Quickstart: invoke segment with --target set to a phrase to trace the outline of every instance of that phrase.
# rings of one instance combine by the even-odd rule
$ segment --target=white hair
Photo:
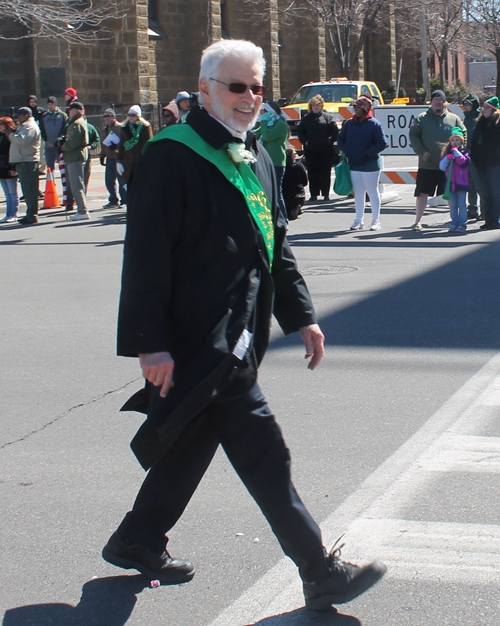
[[[227,58],[233,57],[246,60],[252,64],[258,64],[261,69],[263,78],[265,73],[266,65],[262,48],[249,41],[243,40],[223,39],[207,47],[202,53],[199,77],[207,80],[217,77],[219,65]]]

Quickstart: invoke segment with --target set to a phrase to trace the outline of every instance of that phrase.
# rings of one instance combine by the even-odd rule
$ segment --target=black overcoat
[[[268,345],[271,317],[273,312],[286,335],[316,321],[310,297],[286,238],[286,227],[278,207],[274,167],[267,153],[250,132],[246,145],[258,158],[252,167],[272,204],[275,226],[274,260],[271,273],[262,237],[250,214],[242,194],[208,161],[183,144],[167,139],[151,143],[139,163],[129,199],[118,329],[118,355],[134,357],[141,353],[169,351],[175,361],[174,385],[165,399],[158,399],[149,407],[148,418],[132,441],[132,448],[143,467],[148,468],[163,455],[187,422],[200,412],[236,376],[247,387],[255,382],[257,369]],[[230,132],[199,106],[190,111],[187,121],[201,137],[216,149],[225,149],[226,144],[234,140]],[[253,343],[245,358],[240,361],[232,352],[244,328],[253,333]],[[126,408],[143,410],[135,398]]]

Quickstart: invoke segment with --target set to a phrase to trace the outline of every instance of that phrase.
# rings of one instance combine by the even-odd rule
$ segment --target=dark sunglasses
[[[249,89],[255,95],[259,96],[263,96],[267,91],[267,87],[262,85],[248,85],[244,83],[235,82],[229,83],[229,84],[214,78],[209,79],[229,87],[228,90],[232,93],[241,94],[245,93]]]

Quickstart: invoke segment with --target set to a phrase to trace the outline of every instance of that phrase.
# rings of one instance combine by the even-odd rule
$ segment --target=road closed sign
[[[376,119],[381,123],[387,138],[388,148],[382,153],[387,156],[396,155],[413,155],[415,154],[410,144],[409,137],[409,130],[412,123],[416,116],[430,108],[427,106],[413,106],[399,105],[393,106],[390,105],[386,106],[375,106],[373,110]],[[463,119],[464,115],[462,108],[458,105],[449,105],[448,109]],[[344,117],[349,117],[348,111],[352,116],[352,109],[347,107],[340,112],[344,111]]]
[[[410,144],[409,137],[409,129],[416,116],[428,109],[428,106],[388,106],[374,107],[374,114],[376,119],[381,123],[387,138],[388,148],[384,151],[383,155],[413,155],[415,154]],[[464,114],[462,108],[458,105],[449,105],[448,109],[463,119]]]

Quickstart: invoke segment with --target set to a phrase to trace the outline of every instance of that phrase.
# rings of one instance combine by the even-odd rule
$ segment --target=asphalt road
[[[254,503],[220,452],[171,537],[171,553],[194,561],[198,573],[188,585],[151,589],[142,576],[120,570],[102,561],[99,552],[131,504],[144,475],[128,446],[142,418],[117,410],[142,385],[137,362],[115,357],[115,330],[125,212],[98,209],[106,200],[101,166],[95,166],[91,186],[91,222],[69,223],[60,210],[43,210],[39,226],[4,225],[0,231],[2,337],[1,352],[2,407],[0,441],[0,608],[4,626],[354,626],[491,625],[500,623],[500,535],[498,474],[500,465],[500,288],[500,233],[480,231],[473,223],[465,235],[448,235],[446,209],[429,209],[423,234],[411,232],[414,213],[413,186],[398,186],[401,199],[382,208],[382,231],[349,232],[354,215],[352,200],[309,203],[303,216],[290,225],[289,238],[312,293],[327,341],[326,357],[317,372],[308,372],[298,337],[284,337],[274,323],[271,345],[259,378],[292,452],[294,483],[323,530],[328,547],[345,531],[343,557],[357,562],[379,557],[389,565],[388,575],[371,591],[353,602],[320,615],[304,610],[299,580]],[[385,168],[415,166],[414,160],[388,157]]]

